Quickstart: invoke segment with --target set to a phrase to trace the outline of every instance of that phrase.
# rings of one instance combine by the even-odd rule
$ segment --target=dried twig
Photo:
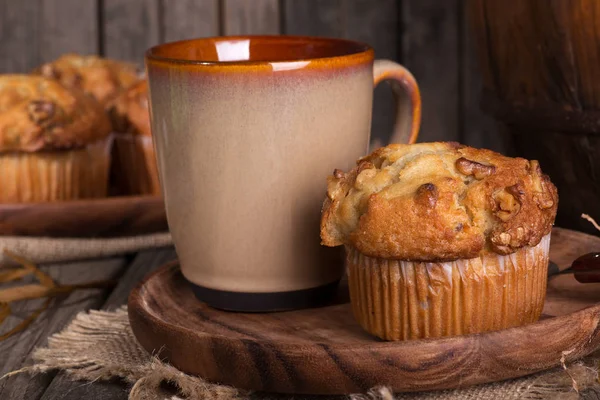
[[[21,279],[22,278],[32,273],[26,269],[22,268],[18,268],[16,269],[5,271],[0,271],[0,283],[6,283]]]
[[[10,305],[7,303],[0,303],[0,324],[9,316],[11,312]]]
[[[600,230],[600,225],[590,216],[588,214],[582,213],[581,216],[583,218],[590,222],[599,232]],[[596,372],[600,371],[600,361],[598,365],[597,364]],[[598,374],[597,381],[599,384],[600,382],[600,374]],[[563,357],[564,359],[564,355],[563,353]],[[571,379],[573,379],[572,376]]]
[[[53,297],[69,293],[79,289],[104,288],[115,286],[116,281],[99,281],[76,284],[70,284],[62,285],[58,284],[46,273],[38,268],[36,265],[22,257],[8,250],[4,250],[5,255],[21,265],[20,267],[5,271],[0,272],[0,283],[11,282],[22,278],[29,275],[33,275],[40,282],[0,289],[0,325],[11,313],[10,303],[23,300],[46,298],[42,306],[34,311],[12,329],[5,333],[0,335],[0,341],[1,341],[25,329],[45,310],[49,307]]]
[[[563,369],[571,379],[573,390],[574,388],[575,392],[579,393],[579,386],[577,381],[576,381],[571,373],[567,367],[566,362],[566,356],[567,356],[575,351],[573,348],[572,350],[564,351],[562,353],[560,361]]]
[[[20,332],[27,328],[30,324],[34,322],[40,314],[48,308],[52,300],[51,298],[47,298],[43,305],[29,315],[22,321],[13,328],[7,332],[0,335],[0,342],[14,335],[15,334]]]
[[[99,281],[80,284],[65,285],[61,285],[49,288],[39,284],[30,284],[3,289],[0,290],[0,302],[10,303],[10,302],[47,297],[54,297],[63,294],[67,294],[75,290],[81,289],[104,288],[112,287],[117,283],[114,281]]]
[[[581,217],[585,219],[591,223],[596,229],[600,231],[600,226],[592,217],[587,214],[583,213],[582,215],[581,213]]]
[[[36,265],[24,258],[16,254],[9,250],[5,249],[4,254],[8,257],[12,259],[16,262],[22,265],[23,268],[31,272],[40,282],[40,283],[46,287],[53,287],[57,285],[52,278],[48,275],[39,269]]]

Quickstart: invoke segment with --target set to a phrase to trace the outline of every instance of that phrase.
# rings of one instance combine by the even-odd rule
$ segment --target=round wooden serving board
[[[162,198],[158,196],[122,196],[93,199],[39,203],[0,204],[0,236],[70,237],[106,237],[129,236],[168,231],[165,208]]]
[[[580,284],[569,274],[552,277],[549,282],[544,314],[539,322],[521,327],[486,333],[437,339],[396,342],[383,342],[363,332],[353,318],[348,300],[347,286],[342,283],[336,304],[320,308],[268,314],[242,314],[215,310],[196,300],[181,274],[175,261],[162,267],[144,280],[131,294],[129,301],[129,317],[134,334],[145,349],[167,360],[178,369],[207,379],[245,389],[274,392],[312,394],[346,394],[364,391],[376,385],[387,385],[396,391],[417,391],[453,388],[523,376],[559,365],[563,356],[567,363],[588,354],[600,346],[600,284]],[[552,233],[551,260],[564,270],[577,257],[590,251],[600,251],[600,238],[572,231],[556,228]]]

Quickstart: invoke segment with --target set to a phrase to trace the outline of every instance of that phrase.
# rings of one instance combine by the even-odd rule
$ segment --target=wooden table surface
[[[112,290],[93,289],[76,291],[67,296],[55,299],[50,308],[25,330],[0,343],[0,376],[32,363],[30,354],[37,347],[46,345],[49,336],[63,329],[79,312],[92,309],[113,310],[126,303],[129,292],[147,273],[166,262],[175,259],[176,255],[173,249],[146,251],[126,257],[95,260],[57,265],[41,266],[47,272],[59,283],[80,283],[99,280],[118,279],[118,285]],[[68,400],[85,398],[89,400],[102,399],[127,399],[128,387],[119,381],[90,383],[81,381],[73,381],[65,377],[64,373],[54,371],[42,374],[34,375],[26,373],[19,374],[0,380],[0,399],[5,400],[44,400],[55,399]],[[0,332],[4,332],[16,324],[25,316],[41,304],[43,300],[22,301],[13,306],[13,315],[2,326]]]
[[[64,297],[55,299],[50,308],[43,313],[35,322],[22,332],[0,343],[0,376],[32,363],[30,354],[36,347],[45,346],[49,336],[63,329],[79,312],[92,309],[113,310],[126,303],[130,290],[149,272],[168,261],[175,259],[176,255],[173,249],[161,249],[141,252],[131,256],[86,261],[55,265],[41,266],[47,272],[59,283],[81,283],[100,280],[117,279],[119,284],[111,290],[92,289],[76,291]],[[129,387],[118,380],[107,382],[97,382],[73,381],[65,376],[64,372],[53,371],[46,373],[34,375],[22,373],[0,380],[0,400],[48,400],[52,399],[71,400],[84,398],[88,400],[105,399],[127,399]],[[13,315],[0,327],[0,332],[4,332],[16,324],[41,304],[43,300],[32,300],[17,303],[13,307]],[[589,389],[580,394],[582,399],[600,399],[600,390]],[[260,395],[255,397],[265,400],[270,398],[283,399],[287,396]],[[295,396],[295,400],[307,397]]]

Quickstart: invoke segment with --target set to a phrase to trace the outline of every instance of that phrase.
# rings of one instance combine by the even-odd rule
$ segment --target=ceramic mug
[[[374,50],[366,44],[341,39],[283,36],[243,36],[196,39],[163,44],[149,49],[146,58],[150,95],[151,120],[160,179],[170,229],[183,273],[199,299],[217,308],[241,311],[269,311],[316,306],[328,300],[344,272],[339,250],[321,247],[319,235],[320,209],[326,193],[326,177],[336,168],[347,170],[368,150],[374,84],[389,79],[399,101],[393,141],[414,143],[419,129],[421,103],[417,85],[412,75],[403,67],[389,60],[374,60]]]

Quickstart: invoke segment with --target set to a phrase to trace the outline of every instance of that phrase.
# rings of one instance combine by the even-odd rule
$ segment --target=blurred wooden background
[[[452,140],[506,152],[508,145],[492,120],[479,110],[480,75],[473,51],[463,0],[173,0],[0,0],[0,73],[27,72],[40,63],[51,60],[66,52],[95,53],[114,58],[142,62],[144,52],[148,47],[161,42],[204,36],[242,34],[295,34],[343,37],[367,42],[374,47],[378,58],[388,58],[399,61],[411,70],[419,83],[423,99],[423,122],[419,141]],[[393,121],[392,93],[385,84],[376,91],[372,136],[383,139],[389,135]]]

